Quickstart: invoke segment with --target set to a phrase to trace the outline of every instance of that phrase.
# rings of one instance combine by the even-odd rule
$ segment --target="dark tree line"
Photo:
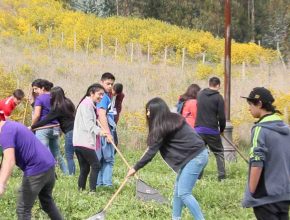
[[[155,18],[173,24],[180,26],[208,31],[219,37],[224,37],[224,0],[63,0],[68,7],[77,10],[81,10],[87,13],[93,13],[99,16],[131,16],[143,18]],[[231,0],[232,18],[232,36],[236,41],[243,42],[255,42],[267,47],[276,48],[278,43],[281,51],[285,53],[290,49],[290,40],[289,36],[290,30],[290,0]]]

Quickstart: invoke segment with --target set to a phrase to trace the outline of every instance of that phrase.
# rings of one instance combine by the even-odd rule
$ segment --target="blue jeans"
[[[176,179],[174,192],[173,205],[172,220],[180,220],[181,218],[182,209],[184,205],[189,209],[195,220],[204,220],[204,217],[197,201],[192,194],[192,190],[197,180],[200,173],[206,165],[208,161],[208,153],[207,149],[205,149],[183,167],[179,171]]]
[[[113,164],[114,166],[114,147],[110,144],[106,142],[106,138],[102,137],[101,138],[101,149],[99,149],[96,153],[101,164],[101,167],[98,174],[97,183],[98,186],[112,186]]]
[[[68,167],[69,175],[73,175],[75,174],[75,170],[74,153],[74,149],[72,141],[73,137],[73,129],[65,134],[65,156],[67,161]]]
[[[61,155],[59,145],[59,128],[49,128],[45,129],[37,130],[35,135],[45,146],[49,147],[50,150],[56,160],[60,166],[60,168],[64,174],[68,174],[68,169],[62,156]]]

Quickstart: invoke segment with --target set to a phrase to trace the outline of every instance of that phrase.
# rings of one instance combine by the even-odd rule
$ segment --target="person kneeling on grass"
[[[38,195],[38,197],[43,210],[48,214],[51,219],[56,220],[63,219],[57,207],[56,206],[52,197],[52,193],[55,182],[55,161],[53,156],[46,146],[43,145],[34,135],[30,130],[20,123],[11,121],[0,121],[0,144],[3,151],[3,161],[0,173],[0,197],[4,194],[8,180],[12,173],[15,163],[24,173],[21,187],[18,193],[17,213],[18,219],[31,219],[31,210]]]
[[[262,87],[256,87],[251,92],[248,97],[241,97],[247,99],[249,106],[249,110],[253,117],[259,119],[252,128],[252,147],[250,152],[249,175],[243,203],[243,207],[253,207],[254,213],[258,220],[288,220],[289,207],[290,201],[290,131],[289,126],[284,123],[277,113],[279,113],[272,104],[274,99],[270,91]]]
[[[171,113],[169,108],[165,102],[160,98],[155,98],[146,103],[146,116],[149,132],[147,141],[149,146],[148,149],[144,155],[134,167],[129,170],[127,176],[132,176],[140,169],[150,162],[157,153],[159,151],[165,161],[177,174],[175,185],[173,203],[172,219],[176,220],[181,218],[182,209],[184,205],[188,208],[196,220],[203,220],[204,217],[197,201],[192,194],[192,190],[197,180],[200,173],[206,165],[208,160],[208,152],[202,139],[186,122],[182,116],[175,113]]]

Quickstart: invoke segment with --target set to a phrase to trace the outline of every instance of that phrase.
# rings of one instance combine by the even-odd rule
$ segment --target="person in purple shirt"
[[[51,107],[51,96],[50,91],[54,84],[44,79],[39,79],[32,82],[33,90],[38,95],[35,100],[34,105],[34,111],[32,121],[32,126],[39,121],[44,120],[50,111]],[[62,156],[60,150],[59,143],[60,127],[54,127],[52,128],[48,128],[37,130],[35,133],[36,137],[45,145],[48,147],[59,164],[61,169],[64,174],[68,174],[68,168]],[[52,120],[48,125],[58,124],[58,120]]]
[[[0,144],[3,151],[3,160],[0,172],[0,197],[4,194],[8,180],[11,175],[15,164],[22,170],[24,174],[22,180],[22,184],[19,191],[16,213],[17,212],[18,219],[31,219],[31,210],[38,195],[42,208],[48,215],[51,219],[58,220],[63,218],[55,204],[52,195],[55,182],[55,162],[54,158],[50,152],[34,135],[30,130],[20,123],[11,121],[0,121]]]

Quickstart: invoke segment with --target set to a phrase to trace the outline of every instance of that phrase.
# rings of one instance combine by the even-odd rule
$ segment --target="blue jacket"
[[[252,194],[251,194],[247,183],[243,203],[243,207],[254,207],[282,201],[290,201],[290,131],[289,126],[284,123],[279,116],[275,114],[267,115],[258,121],[252,128],[252,147],[250,153],[250,160],[249,167],[263,167],[262,172],[256,191]]]

